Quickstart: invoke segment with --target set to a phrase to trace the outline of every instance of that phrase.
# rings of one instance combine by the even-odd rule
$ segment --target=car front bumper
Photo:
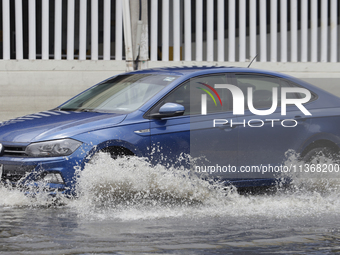
[[[13,187],[17,187],[25,192],[34,192],[37,190],[42,190],[50,192],[56,192],[68,195],[74,194],[76,179],[76,171],[83,168],[83,157],[82,153],[75,153],[70,156],[60,157],[32,158],[26,157],[12,157],[2,156],[0,159],[1,171],[1,182],[6,185],[9,185]]]

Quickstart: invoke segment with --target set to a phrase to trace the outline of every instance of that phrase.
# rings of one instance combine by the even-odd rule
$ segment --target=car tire
[[[310,163],[315,159],[317,159],[317,162],[314,163],[322,163],[320,159],[317,157],[323,156],[327,158],[334,159],[334,160],[339,159],[339,155],[338,154],[334,149],[327,147],[319,147],[312,149],[305,154],[302,159],[305,163],[309,164]]]

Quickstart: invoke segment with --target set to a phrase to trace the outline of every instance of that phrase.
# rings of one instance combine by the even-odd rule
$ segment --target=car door
[[[306,138],[308,127],[309,129],[309,118],[302,113],[295,105],[288,106],[286,115],[281,115],[281,88],[294,86],[290,82],[278,77],[255,74],[234,73],[232,82],[244,92],[246,103],[248,96],[247,88],[251,87],[253,92],[252,97],[252,103],[255,109],[260,110],[270,109],[273,103],[272,94],[273,87],[277,89],[277,108],[271,115],[256,115],[251,112],[246,104],[245,114],[240,121],[245,123],[239,130],[239,151],[238,155],[240,165],[244,166],[253,167],[253,172],[247,173],[247,177],[254,178],[273,177],[273,172],[263,172],[264,167],[280,167],[286,159],[286,153],[293,151],[297,151]],[[288,98],[297,98],[301,96],[299,93],[290,93]],[[255,169],[260,170],[256,174]],[[278,168],[274,172],[279,172]]]
[[[151,113],[157,112],[161,106],[169,102],[184,105],[185,111],[183,116],[171,117],[151,120],[151,140],[152,154],[151,158],[154,163],[161,163],[169,166],[173,165],[177,166],[181,165],[190,166],[197,172],[207,174],[214,178],[220,178],[222,179],[236,177],[231,171],[227,171],[226,167],[230,166],[236,169],[237,165],[238,137],[237,128],[228,125],[214,125],[214,120],[218,120],[222,123],[225,124],[225,120],[237,120],[232,114],[230,100],[230,93],[226,90],[214,89],[214,84],[223,84],[227,82],[226,74],[212,74],[190,79],[179,86],[165,97],[152,108]],[[206,114],[202,114],[202,98],[205,98],[206,106]]]

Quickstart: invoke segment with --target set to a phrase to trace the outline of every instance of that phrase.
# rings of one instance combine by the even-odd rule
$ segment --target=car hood
[[[0,123],[0,141],[18,143],[28,143],[32,142],[57,139],[69,137],[85,132],[88,132],[95,129],[108,127],[119,123],[123,121],[126,115],[122,114],[106,113],[84,112],[54,111],[47,111],[45,112],[41,112],[14,119]]]

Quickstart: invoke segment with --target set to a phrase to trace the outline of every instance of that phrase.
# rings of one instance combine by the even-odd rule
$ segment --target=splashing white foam
[[[30,200],[26,195],[25,197],[24,193],[18,190],[12,189],[7,188],[3,186],[0,186],[0,195],[1,193],[0,200],[0,205],[1,207],[6,206],[22,206],[30,204]]]
[[[286,159],[285,164],[287,166],[293,166],[292,171],[281,175],[286,178],[290,178],[292,181],[292,187],[295,192],[302,192],[306,193],[311,192],[317,192],[322,195],[336,193],[340,193],[340,163],[336,157],[332,157],[326,156],[322,153],[315,157],[308,164],[300,159],[300,155],[296,153],[292,149],[286,152],[287,161]]]
[[[6,207],[10,206],[15,207],[47,207],[66,204],[69,200],[61,194],[54,190],[49,189],[47,183],[43,181],[41,181],[36,185],[32,183],[27,183],[27,186],[20,186],[14,187],[8,183],[0,183],[0,207]],[[52,197],[51,193],[55,194]]]
[[[208,217],[269,217],[280,218],[322,215],[328,213],[336,213],[340,208],[340,202],[338,198],[338,189],[334,189],[339,183],[330,178],[327,182],[321,182],[317,178],[311,179],[296,178],[290,175],[293,180],[293,189],[279,191],[272,195],[255,195],[245,196],[237,194],[234,188],[230,187],[226,189],[218,183],[213,183],[202,180],[197,176],[183,169],[166,168],[162,166],[151,167],[146,161],[136,158],[112,160],[109,156],[101,154],[93,164],[87,165],[83,171],[79,173],[78,188],[80,196],[71,206],[87,217],[106,218],[111,217],[126,220],[132,220],[169,217],[189,217],[193,218]]]
[[[148,208],[149,209],[158,207],[167,208],[195,206],[206,204],[218,203],[226,199],[228,193],[234,193],[232,188],[226,188],[220,184],[212,184],[203,180],[188,170],[173,168],[169,168],[159,165],[151,167],[145,160],[136,157],[126,158],[120,158],[113,160],[108,154],[99,154],[96,160],[92,163],[87,165],[83,171],[79,172],[77,184],[77,190],[79,194],[77,205],[81,204],[85,208],[87,212],[92,211],[92,212],[110,208],[118,211],[124,209]]]
[[[207,217],[233,217],[237,220],[250,219],[261,217],[267,218],[318,217],[323,217],[327,214],[337,215],[340,209],[339,190],[339,178],[308,178],[292,174],[288,176],[292,179],[293,188],[288,190],[279,190],[276,194],[266,195],[239,195],[232,186],[226,189],[220,183],[214,183],[203,180],[188,170],[175,168],[167,168],[160,165],[150,166],[145,160],[133,157],[129,158],[121,158],[114,160],[108,155],[103,153],[98,155],[97,159],[87,165],[84,170],[79,172],[77,186],[78,198],[73,200],[63,200],[66,208],[76,211],[80,217],[88,219],[105,219],[112,218],[122,220],[133,220],[178,217],[202,218]],[[40,196],[32,198],[26,196],[17,190],[0,187],[0,206],[26,206],[47,205],[51,202],[42,191]],[[298,164],[298,157],[289,156],[289,161]]]

